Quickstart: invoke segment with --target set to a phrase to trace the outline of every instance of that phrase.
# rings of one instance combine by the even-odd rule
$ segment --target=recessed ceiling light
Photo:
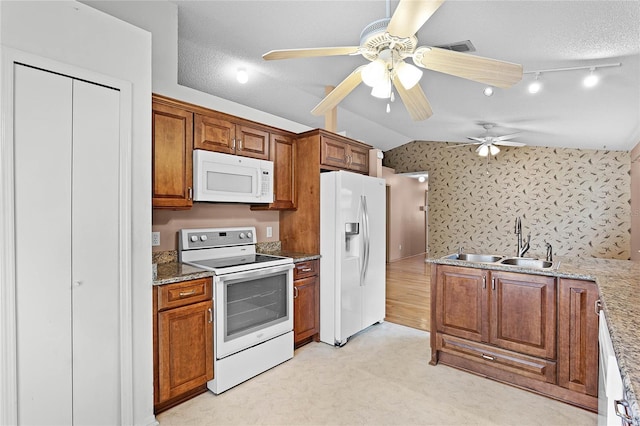
[[[488,97],[493,95],[494,91],[492,87],[491,86],[487,86],[483,91],[483,94]]]

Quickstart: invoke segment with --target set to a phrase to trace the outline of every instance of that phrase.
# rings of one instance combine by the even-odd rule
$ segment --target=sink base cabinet
[[[597,411],[598,338],[597,319],[594,308],[598,295],[596,284],[588,281],[558,279],[554,277],[447,265],[433,265],[431,281],[431,331],[431,364],[435,365],[439,362],[525,389],[593,411]]]

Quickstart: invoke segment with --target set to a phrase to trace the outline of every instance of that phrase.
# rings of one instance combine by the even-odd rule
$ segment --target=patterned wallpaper
[[[467,253],[487,253],[515,256],[517,251],[517,238],[514,232],[516,216],[522,219],[523,240],[531,233],[531,248],[525,256],[544,257],[546,252],[545,242],[551,243],[555,255],[628,259],[630,255],[630,154],[625,151],[608,151],[537,147],[503,147],[497,156],[486,159],[475,154],[476,146],[456,146],[451,143],[415,141],[385,152],[383,164],[399,173],[424,170],[429,172],[429,256],[436,257],[455,252],[461,245]]]

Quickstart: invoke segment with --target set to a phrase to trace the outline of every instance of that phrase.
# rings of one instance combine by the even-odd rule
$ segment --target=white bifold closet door
[[[14,64],[14,85],[15,210],[18,420],[23,425],[120,424],[120,390],[119,237],[119,91],[62,75],[26,66]]]

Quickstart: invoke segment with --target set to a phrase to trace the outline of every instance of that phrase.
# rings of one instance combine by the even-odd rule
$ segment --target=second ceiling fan
[[[362,32],[359,46],[273,50],[263,55],[264,60],[272,60],[309,57],[349,55],[360,54],[372,62],[357,68],[327,95],[311,112],[315,115],[322,115],[331,110],[362,82],[372,87],[372,95],[381,98],[389,98],[393,96],[394,87],[414,121],[424,120],[432,116],[432,109],[419,83],[422,73],[418,67],[436,71],[501,88],[508,88],[521,80],[523,71],[521,65],[430,46],[417,46],[416,33],[441,5],[445,0],[401,0],[392,17],[379,20],[368,25]],[[411,58],[416,66],[406,63],[405,58]]]

